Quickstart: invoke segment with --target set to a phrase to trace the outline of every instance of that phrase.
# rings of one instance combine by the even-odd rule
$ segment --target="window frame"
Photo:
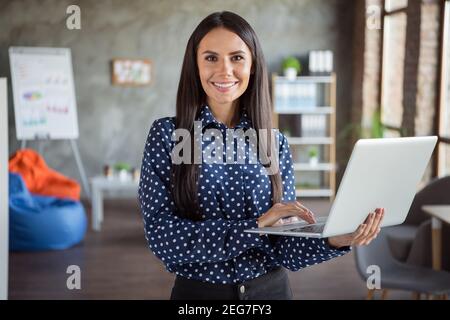
[[[446,23],[448,23],[450,28],[450,21],[446,21],[445,10],[447,5],[450,11],[450,0],[441,0],[440,8],[439,21],[440,26],[438,35],[439,39],[439,48],[438,46],[439,58],[437,63],[437,67],[440,72],[437,81],[437,87],[436,110],[434,122],[435,133],[438,138],[436,149],[436,155],[433,162],[433,177],[439,177],[442,171],[443,171],[441,167],[443,165],[440,161],[441,155],[441,146],[446,145],[450,145],[450,136],[444,136],[444,134],[441,130],[445,110],[445,98],[446,92],[443,88],[446,84],[444,80],[446,75],[446,63],[450,63],[450,61],[444,61],[446,54],[445,49],[450,50],[450,43],[446,47],[444,44],[444,36]],[[450,14],[448,18],[450,20]],[[446,80],[450,82],[450,79]],[[448,109],[450,106],[446,106]]]
[[[444,165],[440,162],[441,153],[440,146],[444,145],[450,145],[450,135],[444,136],[441,130],[445,108],[444,104],[445,100],[444,97],[446,93],[443,89],[446,69],[444,71],[445,47],[443,41],[444,41],[445,23],[445,7],[450,5],[450,0],[440,0],[439,26],[438,43],[438,49],[439,55],[437,63],[437,69],[439,73],[436,84],[437,83],[435,105],[434,133],[438,138],[437,145],[432,160],[432,177],[438,177],[443,170],[440,166]],[[378,92],[378,112],[382,112],[381,103],[382,105],[383,91],[384,63],[383,59],[384,55],[384,40],[385,17],[398,14],[403,12],[407,14],[408,3],[406,6],[389,11],[386,10],[386,0],[381,0],[381,4],[382,8],[381,13],[381,25],[382,27],[380,37],[380,53],[379,58],[380,72]],[[388,125],[382,123],[385,128],[401,133],[401,128]],[[448,46],[448,50],[450,50],[450,43]],[[445,63],[450,63],[450,59],[449,61],[445,61]],[[450,21],[446,22],[450,24]]]
[[[380,53],[379,58],[380,74],[378,88],[378,104],[377,108],[380,115],[380,119],[382,119],[382,115],[383,109],[382,111],[383,91],[383,81],[385,72],[384,69],[384,53],[385,45],[384,41],[385,19],[386,16],[391,16],[403,13],[407,15],[407,11],[409,0],[406,6],[394,9],[390,11],[386,10],[386,0],[382,0],[381,3],[382,8],[381,13],[381,27],[382,25],[380,36]],[[401,135],[402,131],[402,127],[396,127],[389,125],[387,125],[381,122],[386,129],[399,132]],[[405,50],[406,48],[406,41],[405,43]]]

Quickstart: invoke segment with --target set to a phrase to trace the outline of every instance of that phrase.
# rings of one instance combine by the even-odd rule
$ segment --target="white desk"
[[[442,222],[450,224],[450,205],[426,205],[421,207],[424,211],[432,216],[432,257],[433,269],[440,270],[442,266]]]
[[[91,179],[92,205],[92,228],[96,231],[100,231],[104,216],[103,211],[103,196],[104,191],[128,191],[135,192],[137,198],[138,185],[138,181],[130,179],[130,180],[123,181],[116,177],[112,178],[107,178],[103,176],[99,176]]]

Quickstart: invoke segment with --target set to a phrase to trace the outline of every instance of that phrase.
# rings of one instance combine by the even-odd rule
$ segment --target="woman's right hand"
[[[274,205],[265,213],[258,218],[258,227],[267,227],[271,226],[276,225],[278,221],[282,218],[291,217],[296,217],[304,220],[309,223],[315,223],[316,221],[312,212],[307,208],[297,201],[282,203],[277,203]]]

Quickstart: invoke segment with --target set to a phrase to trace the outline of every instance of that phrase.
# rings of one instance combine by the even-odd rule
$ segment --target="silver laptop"
[[[403,223],[407,215],[422,177],[435,147],[437,140],[437,136],[429,136],[425,137],[388,138],[376,139],[359,139],[354,147],[335,199],[327,217],[318,218],[315,224],[308,224],[302,221],[279,226],[250,229],[244,231],[253,233],[322,238],[354,232],[365,219],[369,212],[373,212],[378,207],[385,208],[385,214],[380,227],[396,225]]]

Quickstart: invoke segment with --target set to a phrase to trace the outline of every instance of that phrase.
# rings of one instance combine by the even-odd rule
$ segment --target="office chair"
[[[399,261],[393,257],[389,243],[391,237],[396,235],[396,226],[383,228],[377,237],[368,245],[354,247],[355,259],[358,272],[365,282],[372,275],[368,272],[370,266],[374,265],[380,267],[380,288],[376,288],[382,290],[382,299],[386,298],[389,289],[405,290],[413,292],[413,298],[417,299],[420,298],[420,294],[426,294],[427,297],[436,297],[440,299],[446,299],[450,290],[450,273],[443,271],[438,271],[425,267],[412,265]],[[369,289],[367,299],[372,299],[374,295],[375,289]]]

